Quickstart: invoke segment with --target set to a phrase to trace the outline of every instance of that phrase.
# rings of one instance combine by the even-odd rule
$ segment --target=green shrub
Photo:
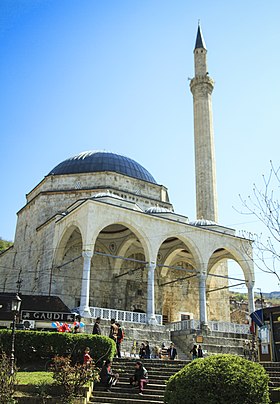
[[[73,401],[74,397],[79,395],[81,389],[87,382],[92,381],[99,380],[99,373],[95,366],[92,362],[86,365],[82,364],[78,364],[72,365],[70,357],[63,357],[55,356],[53,359],[52,369],[53,373],[53,377],[57,386],[62,389],[62,403],[70,403]]]
[[[168,404],[242,404],[266,404],[270,402],[268,384],[269,378],[265,370],[260,364],[252,362],[234,355],[215,355],[204,359],[198,359],[193,361],[173,376],[168,380],[164,398],[164,402]]]
[[[15,340],[15,353],[17,364],[20,365],[30,363],[43,363],[52,358],[56,355],[63,356],[71,355],[73,362],[82,362],[85,347],[89,347],[91,351],[91,356],[98,366],[98,362],[102,357],[101,361],[108,358],[112,359],[115,353],[116,347],[114,341],[105,336],[86,334],[79,334],[33,331],[16,331]],[[4,352],[9,353],[11,345],[11,330],[0,330],[0,347]]]

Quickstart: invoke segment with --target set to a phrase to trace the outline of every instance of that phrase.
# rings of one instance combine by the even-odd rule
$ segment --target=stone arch
[[[193,258],[193,261],[197,270],[201,270],[200,269],[202,265],[203,261],[202,255],[198,247],[195,242],[191,239],[181,234],[176,234],[176,232],[168,233],[170,234],[165,234],[165,236],[158,240],[158,253],[164,242],[169,239],[172,238],[180,240],[188,249],[190,253]]]
[[[135,241],[135,238],[130,238],[123,243],[118,251],[118,255],[122,257],[123,256],[125,256],[128,251]],[[122,264],[122,259],[116,259],[116,261],[114,267],[115,271],[118,272],[120,271]]]
[[[83,259],[82,255],[83,245],[83,240],[84,240],[81,226],[76,222],[71,222],[64,230],[57,245],[54,258],[52,271],[51,284],[50,286],[53,293],[59,296],[62,292],[61,298],[66,305],[71,308],[76,307],[80,302],[81,285],[82,281]]]
[[[91,236],[90,240],[90,244],[94,247],[95,243],[98,236],[102,231],[104,229],[109,226],[118,225],[124,226],[125,227],[130,230],[133,234],[135,234],[138,239],[140,242],[143,248],[145,257],[147,258],[147,262],[150,259],[152,252],[151,244],[149,240],[148,236],[143,230],[143,229],[138,228],[137,224],[133,223],[133,221],[129,222],[126,220],[114,220],[106,219],[102,221],[102,222],[99,226],[95,228],[95,233]]]
[[[248,256],[242,253],[239,249],[234,246],[221,246],[215,249],[210,256],[207,266],[209,274],[216,266],[220,261],[231,259],[235,261],[239,265],[243,272],[244,276],[244,281],[249,282],[254,282],[255,278],[254,277],[253,263]]]
[[[75,230],[78,230],[81,235],[82,241],[84,240],[82,228],[79,223],[75,221],[68,224],[66,228],[64,230],[57,244],[55,252],[54,260],[54,264],[55,266],[62,262],[65,249],[66,246],[71,236]]]
[[[252,263],[248,260],[248,256],[245,257],[241,250],[234,245],[226,244],[228,245],[221,245],[217,248],[214,249],[209,258],[207,265],[207,271],[208,275],[206,284],[207,288],[207,308],[209,320],[215,320],[230,321],[229,297],[228,260],[233,260],[239,265],[244,275],[244,280],[245,284],[254,282],[254,273]],[[238,278],[242,283],[242,277],[238,276]]]
[[[201,255],[197,247],[193,241],[181,235],[173,234],[163,239],[157,254],[162,255],[162,260],[161,264],[158,263],[158,286],[156,290],[156,306],[162,308],[164,322],[180,321],[183,318],[198,318],[199,314],[198,309],[199,291],[197,273],[200,269],[202,260]],[[164,265],[178,267],[178,269],[164,267]]]
[[[100,242],[110,247],[113,242],[115,245],[114,253],[107,248],[108,256],[102,256],[94,253],[91,262],[91,274],[90,301],[97,307],[114,308],[122,310],[133,310],[133,296],[137,297],[136,305],[144,309],[146,305],[140,304],[140,300],[145,298],[146,293],[145,288],[138,279],[140,274],[143,275],[143,271],[137,268],[137,262],[124,260],[120,258],[118,259],[113,256],[117,256],[134,259],[141,261],[146,261],[146,255],[149,250],[147,243],[143,243],[143,234],[136,230],[130,225],[122,221],[108,221],[108,224],[100,226],[95,230],[94,247],[95,252],[97,244]],[[139,244],[136,249],[135,244]],[[134,294],[138,291],[138,295]]]

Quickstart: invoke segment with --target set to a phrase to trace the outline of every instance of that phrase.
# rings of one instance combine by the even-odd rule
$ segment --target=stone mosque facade
[[[26,294],[59,296],[68,307],[77,309],[83,317],[92,317],[94,307],[145,313],[145,322],[152,324],[172,322],[184,319],[196,319],[206,325],[208,320],[230,321],[227,259],[235,260],[243,270],[245,283],[248,289],[249,311],[254,311],[253,289],[254,283],[253,263],[248,258],[252,251],[251,241],[235,235],[235,230],[218,224],[217,209],[216,180],[211,95],[214,84],[207,71],[207,52],[200,26],[198,29],[194,51],[195,75],[190,84],[194,105],[194,125],[197,217],[194,221],[175,213],[166,187],[158,184],[151,174],[138,163],[127,157],[109,152],[93,151],[81,153],[60,163],[33,189],[26,195],[26,203],[18,213],[14,245],[0,255],[0,271],[3,292],[15,292],[18,277],[22,278],[21,292]]]

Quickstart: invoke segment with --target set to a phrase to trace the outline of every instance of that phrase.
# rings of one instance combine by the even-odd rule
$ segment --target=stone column
[[[206,298],[206,284],[207,274],[203,272],[199,274],[199,298],[200,316],[200,320],[201,326],[207,325],[207,317]]]
[[[89,303],[90,281],[90,275],[91,259],[93,255],[94,254],[90,251],[83,251],[82,254],[84,260],[83,265],[82,285],[81,287],[80,308],[80,312],[81,316],[86,317],[90,317]]]
[[[154,286],[154,276],[156,265],[154,262],[150,262],[147,266],[148,272],[148,277],[147,298],[147,323],[150,324],[157,324],[156,318],[155,315],[155,307]]]
[[[248,290],[248,308],[249,314],[250,314],[255,311],[254,296],[253,288],[254,286],[254,281],[249,281],[245,283],[247,284],[246,285]]]

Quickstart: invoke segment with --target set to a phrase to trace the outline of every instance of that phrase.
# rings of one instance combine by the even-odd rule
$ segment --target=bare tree
[[[255,247],[254,252],[258,259],[259,260],[254,260],[255,265],[264,272],[275,275],[278,280],[278,284],[280,284],[280,203],[278,199],[280,196],[280,166],[276,169],[270,160],[270,172],[268,177],[262,176],[263,180],[263,187],[258,187],[254,184],[251,197],[250,195],[245,200],[240,194],[239,196],[242,203],[242,210],[238,212],[243,214],[255,216],[265,228],[265,236],[263,233],[257,234],[250,233],[249,237],[254,239]]]

